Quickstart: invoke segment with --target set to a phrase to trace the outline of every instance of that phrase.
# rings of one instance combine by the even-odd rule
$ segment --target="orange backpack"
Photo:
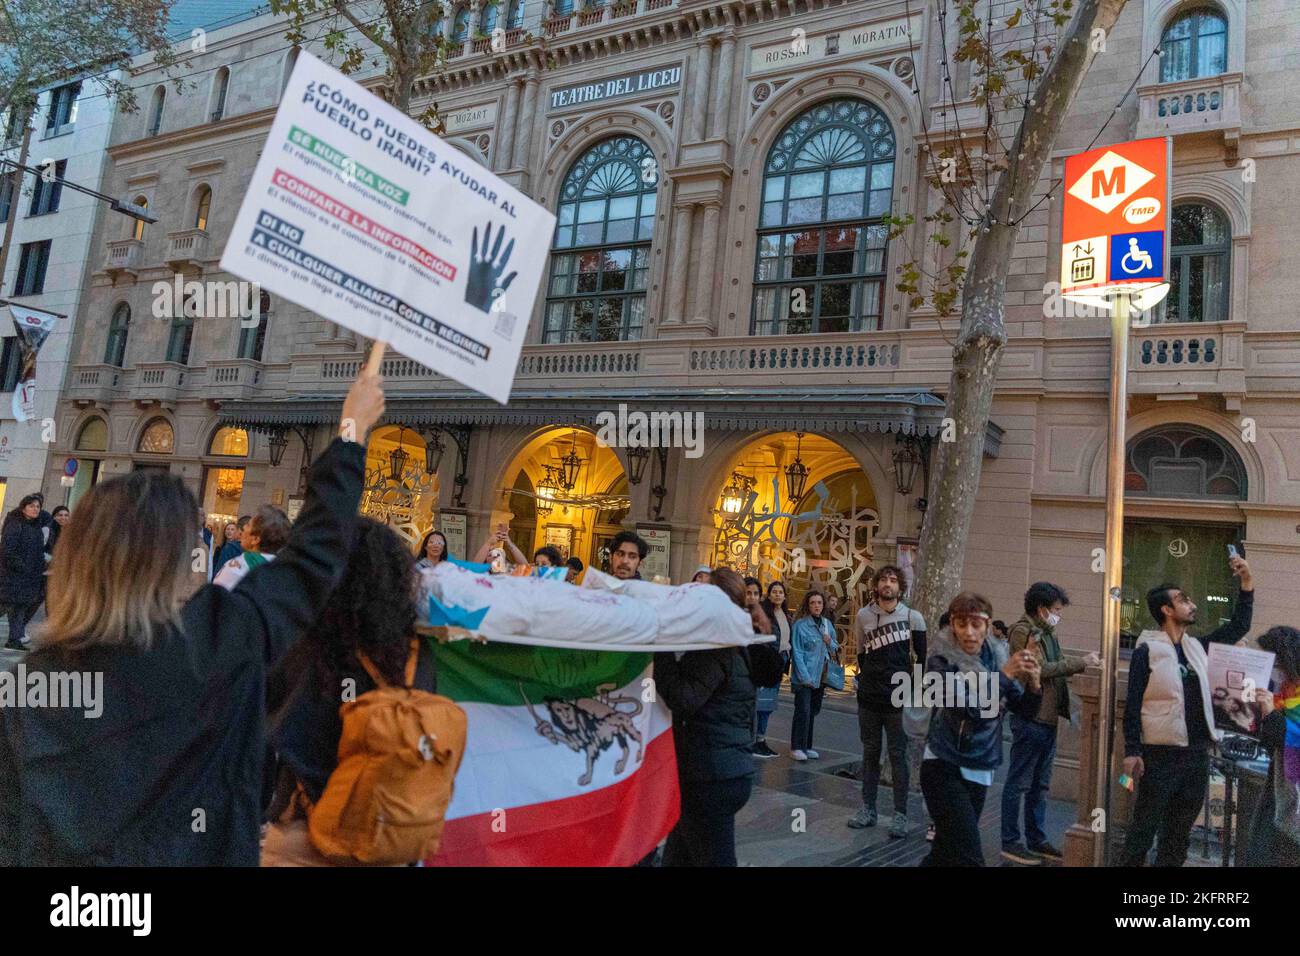
[[[391,687],[363,654],[357,656],[378,687],[341,706],[342,728],[336,768],[330,776],[319,801],[309,810],[308,823],[312,844],[331,862],[341,864],[410,864],[437,851],[453,784],[466,745],[467,723],[465,711],[448,698],[413,688],[419,645],[413,639],[403,687]]]

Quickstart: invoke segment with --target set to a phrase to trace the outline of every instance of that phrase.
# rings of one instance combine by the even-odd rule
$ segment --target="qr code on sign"
[[[512,338],[516,324],[517,318],[515,314],[503,311],[496,313],[494,332],[499,336],[506,339]]]

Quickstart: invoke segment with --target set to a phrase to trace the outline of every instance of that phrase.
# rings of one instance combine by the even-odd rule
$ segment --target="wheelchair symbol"
[[[1120,265],[1122,270],[1129,275],[1135,275],[1145,271],[1150,271],[1154,268],[1151,255],[1140,248],[1137,237],[1130,237],[1128,241],[1129,245],[1129,251],[1122,259]],[[1129,266],[1132,259],[1133,267]]]

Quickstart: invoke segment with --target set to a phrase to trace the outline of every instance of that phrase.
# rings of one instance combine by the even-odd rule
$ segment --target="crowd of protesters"
[[[344,402],[340,435],[311,467],[298,520],[271,506],[213,528],[179,477],[144,471],[99,483],[79,502],[75,521],[64,506],[45,512],[41,495],[25,496],[0,525],[0,601],[9,626],[8,649],[23,650],[28,673],[74,668],[104,674],[103,717],[91,722],[60,708],[0,711],[0,864],[325,865],[308,836],[304,810],[318,800],[338,762],[343,728],[337,689],[347,683],[358,696],[379,688],[435,691],[434,655],[415,633],[416,576],[455,558],[440,530],[425,533],[413,555],[393,529],[358,515],[367,433],[385,408],[378,376],[363,371]],[[922,866],[984,866],[979,820],[1004,756],[1004,724],[1010,715],[1010,757],[1000,798],[1002,858],[1034,866],[1063,857],[1047,831],[1046,809],[1060,721],[1072,719],[1070,678],[1100,664],[1098,655],[1067,656],[1057,633],[1070,599],[1055,583],[1035,582],[1024,595],[1023,615],[1009,628],[979,593],[957,594],[931,636],[922,615],[906,603],[904,570],[885,564],[870,579],[870,599],[847,626],[855,652],[862,805],[847,826],[875,827],[883,758],[888,757],[893,812],[887,836],[907,838],[914,762],[932,843]],[[791,715],[788,757],[797,764],[820,759],[813,732],[828,689],[844,691],[840,596],[809,586],[792,614],[788,585],[702,564],[689,575],[692,585],[716,587],[749,615],[760,641],[752,645],[654,655],[656,691],[672,715],[681,813],[663,848],[663,866],[735,866],[737,818],[753,792],[761,763],[779,756],[767,733],[788,684]],[[1130,662],[1124,722],[1124,769],[1138,790],[1122,862],[1142,866],[1156,842],[1156,864],[1181,865],[1204,794],[1215,728],[1202,642],[1189,634],[1197,607],[1177,584],[1154,587],[1146,598],[1156,628],[1142,632]],[[1276,655],[1280,695],[1260,694],[1260,741],[1272,758],[1265,800],[1250,825],[1242,857],[1258,866],[1300,864],[1300,837],[1288,827],[1300,787],[1300,630],[1275,626],[1257,642]],[[546,544],[527,557],[500,524],[474,555],[490,567],[561,568],[571,584],[586,571],[582,562]],[[650,546],[634,532],[624,530],[601,551],[601,564],[617,579],[638,579]],[[1252,626],[1253,583],[1248,563],[1231,559],[1241,590],[1231,620],[1203,638],[1205,643],[1241,641]],[[946,690],[937,705],[899,690],[932,677]],[[25,629],[43,602],[49,613],[33,645]]]

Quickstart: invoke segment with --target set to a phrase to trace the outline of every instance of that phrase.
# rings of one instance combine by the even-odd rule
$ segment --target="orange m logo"
[[[1097,170],[1093,172],[1092,185],[1092,193],[1094,198],[1114,193],[1123,194],[1125,190],[1125,168],[1122,164],[1113,168],[1108,179],[1105,170]]]

